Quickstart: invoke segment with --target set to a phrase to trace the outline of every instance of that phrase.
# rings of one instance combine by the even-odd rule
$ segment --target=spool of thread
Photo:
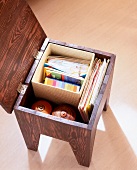
[[[73,122],[76,118],[76,113],[74,108],[70,105],[66,104],[63,104],[58,106],[53,110],[52,115],[63,118],[70,120],[73,120]]]
[[[36,102],[32,105],[31,109],[42,112],[46,114],[50,114],[52,111],[52,107],[50,103],[44,100],[40,100]]]

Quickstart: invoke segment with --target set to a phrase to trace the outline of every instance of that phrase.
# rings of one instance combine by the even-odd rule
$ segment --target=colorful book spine
[[[49,69],[51,68],[44,67],[44,80],[45,78],[45,77],[52,78],[63,81],[70,83],[77,84],[75,85],[80,85],[81,86],[83,84],[84,80],[85,79],[80,77],[78,78],[72,77],[66,74],[63,74],[62,72],[54,70],[55,69]]]
[[[79,92],[80,88],[80,86],[78,85],[76,85],[69,83],[54,79],[46,77],[44,83],[44,84],[58,88],[70,91],[75,92]]]

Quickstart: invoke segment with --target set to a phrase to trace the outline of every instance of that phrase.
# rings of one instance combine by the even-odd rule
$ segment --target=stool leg
[[[40,133],[39,132],[37,128],[36,130],[37,125],[33,126],[34,124],[34,122],[33,122],[35,118],[33,117],[31,116],[33,115],[28,114],[24,114],[23,112],[23,115],[20,111],[16,111],[15,114],[20,128],[26,144],[28,149],[35,151],[39,150],[38,149],[39,141],[40,137]]]
[[[109,96],[106,100],[103,110],[106,111],[107,111],[107,110],[109,103]]]
[[[107,110],[109,103],[110,94],[111,88],[111,83],[108,89],[108,92],[104,106],[103,110],[106,111],[107,111]]]
[[[83,138],[85,137],[82,138],[82,137],[78,139],[74,139],[76,140],[72,139],[73,140],[69,142],[69,145],[70,143],[72,149],[79,164],[83,166],[89,167],[91,159],[92,152],[90,148],[91,148],[90,145],[90,136],[89,138],[87,137]]]

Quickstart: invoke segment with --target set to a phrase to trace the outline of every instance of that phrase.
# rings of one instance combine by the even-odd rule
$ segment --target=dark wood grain
[[[69,125],[69,121],[68,120],[68,124],[64,124],[63,121],[58,122],[60,121],[53,120],[49,118],[42,117],[38,115],[34,114],[32,114],[19,110],[15,110],[16,117],[18,121],[20,128],[24,137],[25,142],[29,150],[30,149],[36,151],[37,151],[38,147],[39,140],[40,134],[42,134],[56,138],[62,140],[69,142],[69,144],[70,144],[79,164],[86,166],[89,166],[91,158],[90,146],[91,138],[91,134],[90,130],[87,129],[79,126],[80,127],[73,125]]]
[[[34,51],[35,50],[39,50],[46,36],[40,25],[37,20],[27,3],[23,0],[3,0],[1,1],[0,2],[0,80],[1,78],[0,85],[0,103],[5,110],[9,113],[11,113],[16,100],[18,95],[17,91],[16,91],[18,86],[20,82],[24,82],[32,65],[34,61],[33,55]]]
[[[96,57],[102,58],[109,58],[110,62],[103,82],[97,99],[92,113],[88,124],[83,123],[75,121],[70,121],[62,118],[58,118],[54,116],[40,113],[30,109],[31,104],[33,103],[32,98],[35,98],[31,83],[29,83],[26,93],[24,95],[20,95],[15,106],[15,114],[21,130],[25,141],[28,148],[32,150],[37,150],[40,136],[42,134],[56,138],[61,140],[68,141],[74,153],[79,164],[88,167],[90,164],[94,143],[97,125],[103,109],[107,109],[108,101],[110,95],[110,91],[111,87],[114,68],[115,59],[115,55],[105,52],[84,47],[53,40],[49,40],[49,43],[52,43],[68,47],[95,53]],[[34,70],[35,71],[34,66],[32,71],[29,73],[30,77]]]

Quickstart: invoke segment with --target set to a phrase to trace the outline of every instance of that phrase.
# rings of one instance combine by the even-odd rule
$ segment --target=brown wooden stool
[[[0,19],[1,26],[0,33],[0,40],[1,38],[0,49],[1,62],[0,65],[0,79],[1,77],[0,86],[0,103],[5,110],[10,113],[14,110],[19,125],[26,144],[28,149],[32,150],[37,151],[39,142],[39,139],[41,134],[53,137],[54,138],[69,142],[79,164],[85,166],[89,166],[90,164],[95,137],[97,125],[98,121],[103,110],[103,108],[106,112],[109,99],[112,80],[115,60],[115,55],[105,52],[84,47],[53,40],[46,38],[46,35],[34,15],[27,3],[23,0],[10,0],[6,1],[2,0],[0,12],[1,12]],[[40,112],[30,109],[31,104],[36,100],[33,90],[31,82],[32,77],[41,59],[42,55],[46,48],[49,43],[57,44],[58,45],[71,48],[85,51],[95,53],[95,56],[101,59],[105,58],[110,59],[110,62],[98,96],[97,98],[88,124],[84,123],[81,121],[72,121],[50,115],[47,115]]]

